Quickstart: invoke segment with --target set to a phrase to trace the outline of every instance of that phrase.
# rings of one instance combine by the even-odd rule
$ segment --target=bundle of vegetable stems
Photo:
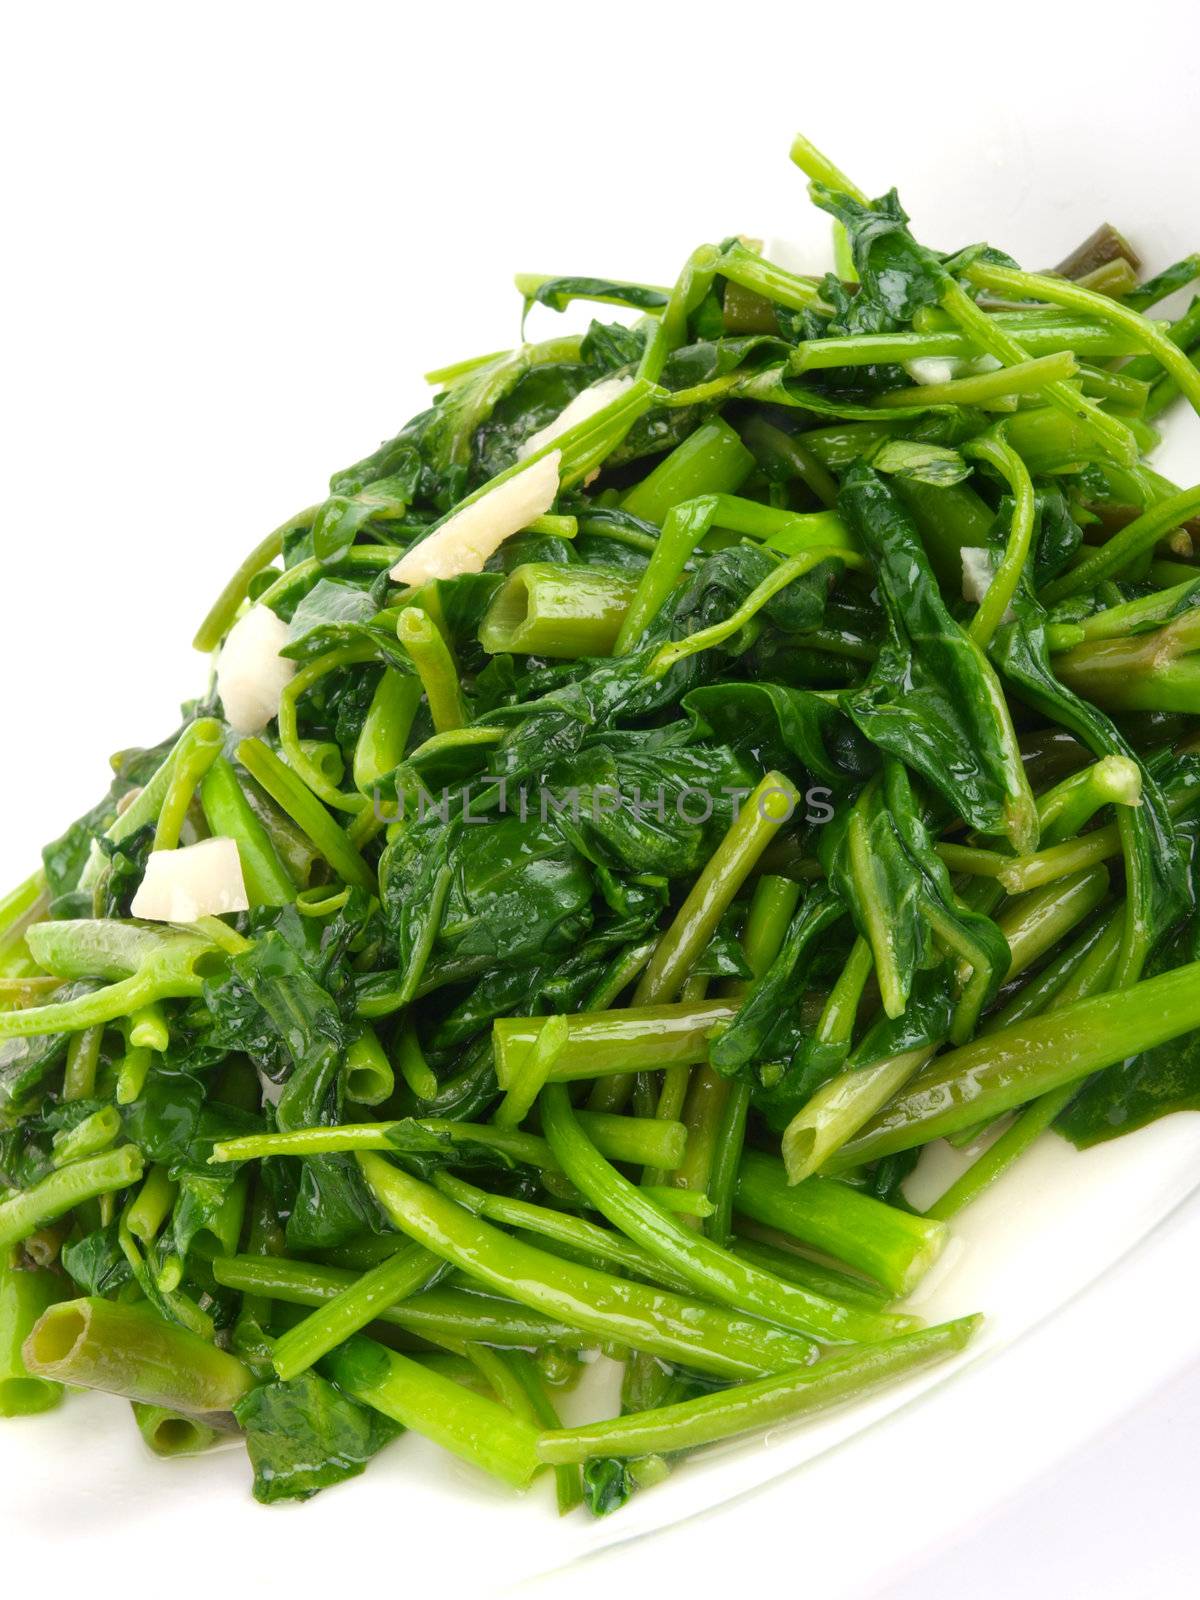
[[[693,1449],[841,1404],[962,1351],[979,1318],[924,1328],[901,1304],[942,1252],[954,1220],[1052,1127],[1082,1147],[1200,1102],[1200,944],[1191,847],[1200,814],[1200,488],[1179,488],[1149,466],[1160,414],[1179,396],[1200,410],[1200,300],[1169,321],[1163,303],[1200,277],[1195,255],[1146,280],[1125,239],[1106,225],[1054,271],[1029,272],[986,245],[944,255],[916,242],[894,192],[874,202],[801,138],[792,153],[834,229],[834,271],[796,276],[741,237],[696,249],[672,289],[582,277],[518,277],[526,312],[587,302],[633,315],[444,368],[434,404],[249,553],[201,627],[196,647],[217,653],[214,683],[165,743],[115,756],[112,786],[0,909],[0,1414],[47,1410],[74,1384],[127,1397],[149,1447],[173,1455],[242,1434],[262,1501],[303,1497],[353,1474],[405,1428],[520,1489],[552,1467],[560,1507],[609,1511]],[[624,1364],[619,1415],[564,1426],[569,1391],[598,1351]],[[960,1146],[961,1176],[923,1213],[903,1185],[933,1140]]]

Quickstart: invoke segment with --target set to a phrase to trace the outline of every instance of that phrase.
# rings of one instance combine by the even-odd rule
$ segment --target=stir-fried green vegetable
[[[943,1251],[955,1218],[1053,1125],[1081,1147],[1200,1103],[1200,926],[1192,864],[1200,807],[1200,489],[1174,485],[1146,464],[1171,399],[1199,403],[1200,300],[1167,323],[1160,302],[1200,277],[1195,255],[1143,283],[1123,237],[1106,226],[1051,274],[1028,273],[987,244],[941,253],[919,243],[894,191],[873,201],[801,138],[792,153],[834,224],[835,272],[800,277],[739,238],[699,247],[671,287],[570,276],[518,276],[524,316],[615,306],[562,337],[448,364],[433,404],[253,549],[198,629],[197,648],[217,652],[213,684],[161,745],[116,756],[111,787],[0,904],[0,1416],[48,1409],[73,1385],[125,1396],[152,1451],[181,1455],[240,1430],[263,1502],[305,1497],[355,1474],[406,1428],[516,1489],[552,1468],[559,1507],[609,1511],[697,1447],[842,1402],[963,1350],[977,1316],[923,1330],[902,1303]],[[625,1364],[621,1414],[563,1428],[553,1397],[597,1351]],[[992,1142],[922,1216],[903,1183],[931,1139],[966,1144],[988,1128]]]

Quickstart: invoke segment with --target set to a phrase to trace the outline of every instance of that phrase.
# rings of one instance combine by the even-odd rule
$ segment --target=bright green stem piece
[[[206,717],[190,725],[180,742],[156,825],[153,843],[153,850],[169,850],[177,847],[186,817],[197,787],[221,751],[225,737],[224,724]]]
[[[754,469],[756,462],[735,431],[719,417],[703,424],[678,446],[640,483],[625,496],[623,509],[645,521],[661,526],[672,509],[680,503],[702,495],[736,492]]]
[[[193,641],[193,648],[204,653],[214,650],[232,625],[243,602],[247,598],[252,580],[279,557],[286,535],[313,524],[320,507],[314,506],[306,509],[269,534],[249,553],[220,594],[199,628]]]
[[[1080,644],[1055,658],[1055,672],[1069,687],[1109,710],[1195,711],[1200,703],[1200,612],[1189,608],[1164,626],[1123,637]]]
[[[985,461],[1006,479],[1014,499],[1012,518],[1005,552],[982,601],[967,631],[981,649],[986,650],[1009,609],[1024,570],[1032,542],[1037,508],[1032,480],[1023,460],[1008,444],[1002,428],[973,442],[969,452]]]
[[[1108,297],[1061,278],[1025,272],[976,260],[966,270],[966,276],[979,287],[1001,295],[1039,300],[1087,316],[1139,342],[1142,349],[1153,356],[1174,380],[1196,410],[1200,413],[1200,374],[1170,337],[1136,311]]]
[[[407,606],[401,611],[396,625],[397,637],[412,660],[425,693],[436,733],[446,733],[465,726],[470,719],[463,700],[457,669],[447,642],[429,614],[418,606]]]
[[[442,1260],[416,1244],[401,1248],[276,1339],[271,1361],[279,1378],[286,1381],[299,1375],[351,1336],[359,1332],[387,1308],[420,1292],[442,1269]]]
[[[838,1154],[837,1165],[844,1168],[923,1143],[992,1118],[1054,1090],[1200,1027],[1200,963],[1190,963],[1121,991],[1081,1000],[1050,1014],[1008,1026],[939,1057],[853,1141]]]
[[[890,1303],[889,1291],[858,1276],[818,1262],[776,1242],[783,1237],[743,1219],[740,1227],[754,1231],[752,1235],[738,1236],[730,1247],[736,1255],[755,1262],[777,1276],[812,1289],[830,1299],[871,1310],[881,1310]]]
[[[783,1135],[781,1151],[789,1183],[796,1185],[821,1169],[832,1154],[850,1139],[929,1059],[933,1048],[926,1046],[893,1056],[864,1067],[855,1067],[839,1073],[818,1089],[790,1121]]]
[[[728,1246],[732,1233],[732,1217],[737,1178],[751,1101],[750,1083],[731,1079],[723,1096],[706,1097],[704,1104],[716,1117],[711,1129],[702,1129],[702,1141],[707,1147],[702,1181],[696,1185],[709,1196],[713,1209],[703,1226],[706,1236],[720,1246]],[[801,897],[800,885],[776,875],[763,874],[755,886],[742,935],[742,950],[754,980],[763,976],[778,955]],[[743,997],[750,985],[736,979],[725,986],[730,994]],[[694,1170],[688,1174],[688,1189],[701,1174]]]
[[[789,359],[789,370],[794,374],[852,366],[903,363],[928,357],[977,360],[983,343],[971,332],[952,330],[946,331],[840,335],[800,342]],[[1092,320],[1062,318],[1062,322],[1029,325],[1006,314],[980,314],[1000,337],[1018,335],[1021,349],[1005,366],[1069,349],[1077,358],[1099,360],[1134,354],[1143,346],[1126,332],[1104,327]],[[1078,404],[1082,397],[1065,385]]]
[[[115,1142],[121,1131],[120,1115],[114,1106],[106,1106],[88,1116],[69,1130],[62,1130],[54,1135],[52,1141],[53,1162],[57,1168],[86,1157],[95,1155],[107,1149]]]
[[[950,380],[944,382],[886,391],[876,402],[883,409],[900,406],[942,405],[984,406],[1003,397],[1035,393],[1049,384],[1074,377],[1079,372],[1079,365],[1071,351],[1062,351],[1001,368],[996,371]]]
[[[20,944],[28,927],[48,913],[49,898],[44,871],[39,869],[15,889],[0,899],[0,957],[11,955]]]
[[[557,659],[610,656],[638,584],[625,572],[598,567],[549,563],[528,563],[517,567],[494,596],[479,631],[479,643],[489,654],[528,654]]]
[[[752,1220],[770,1226],[878,1281],[899,1297],[909,1293],[941,1254],[950,1234],[943,1224],[927,1222],[831,1179],[813,1176],[796,1185],[790,1185],[782,1162],[759,1151],[747,1151],[742,1159],[736,1202],[737,1209]]]
[[[200,1453],[212,1447],[222,1438],[222,1431],[212,1427],[202,1419],[159,1406],[133,1401],[132,1408],[136,1424],[146,1445],[160,1459]]]
[[[355,1104],[371,1106],[379,1105],[389,1099],[395,1088],[394,1070],[374,1029],[368,1025],[363,1025],[347,1046],[343,1069],[343,1081],[347,1100]]]
[[[686,1294],[691,1292],[691,1283],[670,1266],[619,1233],[568,1212],[556,1210],[511,1197],[481,1190],[448,1172],[440,1172],[434,1180],[440,1192],[487,1220],[546,1238],[611,1272],[628,1272],[644,1280]]]
[[[612,654],[619,656],[629,654],[679,581],[697,545],[713,525],[717,507],[717,496],[709,495],[685,500],[672,506],[662,519],[662,529],[656,546],[635,590],[615,639]]]
[[[1059,380],[1045,384],[1041,392],[1048,403],[1086,429],[1097,440],[1104,452],[1121,464],[1133,466],[1139,458],[1138,442],[1128,426],[1120,419],[1105,411],[1069,383]],[[1032,354],[1022,337],[1018,338],[997,326],[995,318],[982,311],[956,281],[947,277],[941,295],[941,304],[958,326],[986,352],[1007,367],[1025,364]],[[1105,305],[1112,305],[1101,297],[1095,297]]]
[[[358,793],[348,794],[338,787],[344,774],[344,761],[339,747],[326,742],[302,739],[299,731],[300,703],[315,685],[334,671],[373,662],[377,656],[375,644],[357,644],[329,651],[302,667],[280,693],[277,719],[280,748],[288,766],[324,805],[356,815],[366,809],[366,798]]]
[[[60,1403],[64,1393],[63,1385],[29,1373],[22,1352],[25,1341],[44,1312],[67,1292],[66,1280],[54,1273],[40,1269],[18,1268],[10,1259],[12,1252],[7,1248],[0,1248],[0,1417],[31,1415],[49,1410]]]
[[[139,1179],[143,1168],[143,1157],[135,1145],[123,1145],[116,1149],[73,1162],[52,1172],[28,1189],[14,1193],[0,1203],[0,1249],[16,1243],[86,1201],[124,1189]]]
[[[38,964],[63,977],[102,977],[119,979],[99,989],[66,1001],[0,1014],[0,1038],[82,1031],[123,1018],[154,1002],[169,998],[192,998],[202,993],[204,966],[219,954],[207,939],[170,930],[159,932],[113,921],[74,922],[64,920],[38,924],[29,931]]]
[[[346,1393],[515,1488],[524,1488],[539,1468],[537,1428],[494,1401],[477,1394],[440,1373],[364,1337],[356,1336],[326,1361],[326,1370]]]
[[[835,192],[845,194],[865,205],[869,203],[866,194],[825,155],[802,134],[796,133],[790,151],[790,159],[811,181],[819,183]]]
[[[562,1052],[568,1039],[568,1017],[561,1015],[546,1018],[540,1030],[535,1044],[523,1061],[494,1116],[495,1125],[515,1129],[528,1115],[553,1069],[557,1058]]]
[[[721,919],[769,844],[795,813],[801,800],[792,784],[782,773],[769,771],[742,806],[734,822],[706,864],[667,931],[662,936],[633,996],[633,1006],[665,1005],[675,999],[696,960],[712,938]]]
[[[386,1151],[394,1148],[388,1132],[404,1124],[378,1122],[362,1124],[320,1126],[283,1133],[249,1135],[215,1144],[209,1160],[214,1163],[258,1159],[274,1155],[308,1156],[362,1151]],[[580,1113],[590,1136],[604,1154],[615,1161],[673,1167],[681,1157],[687,1132],[679,1122],[587,1111]],[[486,1145],[514,1161],[552,1171],[559,1170],[547,1142],[534,1134],[489,1125],[437,1119],[420,1119],[413,1127],[444,1140]]]
[[[574,1428],[543,1432],[538,1444],[539,1458],[548,1463],[582,1462],[598,1456],[638,1456],[651,1452],[678,1453],[746,1433],[777,1427],[872,1392],[884,1385],[963,1351],[982,1320],[975,1316],[833,1355],[813,1367],[740,1385],[672,1405]]]
[[[1115,534],[1104,544],[1088,552],[1075,566],[1043,588],[1039,596],[1046,605],[1053,605],[1070,596],[1093,588],[1102,581],[1116,577],[1132,563],[1152,550],[1162,538],[1200,511],[1200,485],[1172,494],[1149,507],[1142,515]]]
[[[431,1099],[437,1094],[439,1085],[437,1076],[427,1064],[414,1027],[406,1026],[400,1032],[395,1043],[396,1066],[409,1089],[418,1101]]]
[[[290,903],[296,896],[296,884],[283,862],[269,833],[250,804],[231,763],[219,755],[205,776],[200,788],[200,797],[206,820],[213,835],[233,838],[237,844],[247,895],[252,906],[280,906]]]
[[[742,288],[747,289],[769,301],[796,310],[802,310],[820,302],[820,288],[817,280],[800,276],[770,261],[740,241],[736,240],[721,253],[718,265],[719,275]],[[777,324],[770,331],[776,331]]]
[[[649,386],[657,383],[669,354],[687,341],[689,316],[704,299],[712,285],[720,260],[720,251],[713,245],[700,245],[688,258],[671,292],[666,306],[656,322],[651,323],[638,370],[638,382]]]
[[[161,1005],[152,1004],[141,1008],[129,1018],[128,1041],[132,1048],[149,1050],[158,1053],[164,1052],[170,1044],[170,1030]]]
[[[694,1291],[734,1309],[827,1342],[840,1343],[878,1339],[901,1329],[887,1318],[852,1311],[796,1285],[777,1279],[674,1220],[646,1197],[645,1191],[630,1183],[595,1150],[577,1122],[563,1085],[552,1085],[543,1094],[543,1124],[551,1146],[568,1177],[620,1232],[689,1280]]]
[[[797,1366],[808,1361],[811,1346],[799,1335],[709,1306],[565,1262],[506,1235],[375,1155],[361,1154],[357,1158],[366,1181],[393,1225],[495,1291],[513,1296],[534,1309],[572,1323],[588,1333],[721,1376],[747,1376],[777,1369],[777,1361]]]
[[[320,854],[345,882],[373,893],[376,887],[374,874],[346,833],[302,781],[258,738],[249,738],[242,741],[237,750],[238,759],[255,780],[298,826]]]
[[[171,1179],[166,1165],[154,1165],[147,1174],[141,1189],[128,1208],[125,1217],[125,1225],[130,1234],[144,1245],[149,1245],[154,1241],[173,1206],[178,1192],[178,1185]]]
[[[509,1299],[456,1289],[430,1288],[417,1296],[376,1310],[376,1321],[432,1343],[456,1348],[473,1341],[500,1347],[584,1349],[595,1344],[594,1336],[560,1319],[544,1316]],[[294,1305],[316,1307],[331,1301],[359,1279],[361,1272],[267,1256],[217,1257],[211,1265],[216,1282],[242,1293]]]
[[[1123,756],[1105,756],[1064,780],[1038,799],[1041,845],[1048,847],[1074,837],[1105,804],[1117,804],[1129,807],[1141,803],[1142,771],[1135,761]]]
[[[237,1358],[182,1327],[168,1323],[145,1305],[123,1304],[94,1297],[61,1302],[45,1312],[27,1338],[23,1353],[30,1371],[59,1382],[98,1390],[188,1414],[225,1413],[253,1386],[250,1372]]]
[[[153,1061],[153,1052],[144,1047],[134,1047],[127,1050],[119,1065],[115,1094],[116,1106],[130,1105],[140,1097],[151,1072]]]
[[[382,779],[390,775],[403,761],[413,721],[421,700],[422,686],[417,676],[386,666],[376,687],[355,747],[352,776],[355,786],[362,795],[371,796]]]
[[[104,1031],[103,1025],[96,1025],[75,1034],[69,1041],[64,1075],[63,1098],[67,1101],[91,1098],[94,1091]]]
[[[998,1179],[1051,1125],[1077,1091],[1077,1084],[1072,1083],[1036,1099],[953,1184],[924,1213],[927,1217],[948,1221],[994,1184]]]

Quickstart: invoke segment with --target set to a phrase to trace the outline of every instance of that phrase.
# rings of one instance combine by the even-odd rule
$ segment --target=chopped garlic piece
[[[966,364],[960,358],[946,357],[926,357],[914,359],[904,363],[905,369],[914,382],[921,385],[941,384],[950,381],[959,376]]]
[[[205,916],[247,910],[249,906],[237,844],[231,837],[214,837],[196,844],[172,850],[153,851],[148,858],[144,877],[130,909],[134,917],[160,922],[191,923]]]
[[[990,589],[996,575],[996,565],[992,552],[984,547],[963,547],[960,551],[962,566],[962,593],[964,600],[980,605]],[[1000,621],[1006,623],[1012,621],[1015,614],[1009,605]]]
[[[966,601],[978,604],[984,599],[994,579],[995,573],[991,552],[985,547],[963,547],[960,551],[962,567],[962,596]]]
[[[391,571],[392,580],[411,585],[482,570],[485,563],[504,541],[550,510],[558,493],[561,452],[555,450],[493,488],[449,517],[441,527],[405,554]]]
[[[255,605],[236,622],[222,647],[217,663],[217,686],[227,721],[238,734],[259,734],[278,713],[280,695],[296,671],[296,663],[280,656],[279,652],[289,641],[289,627],[266,605]]]
[[[523,460],[545,447],[570,429],[599,412],[633,384],[633,378],[625,376],[605,379],[579,392],[551,422],[533,434],[518,447],[517,458]]]

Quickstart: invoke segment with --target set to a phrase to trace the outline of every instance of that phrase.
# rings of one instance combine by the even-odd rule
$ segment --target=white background
[[[6,9],[0,28],[0,515],[0,682],[4,687],[0,883],[30,871],[38,848],[100,794],[111,749],[164,736],[207,670],[187,643],[210,598],[245,551],[280,520],[321,496],[328,472],[365,453],[423,403],[423,370],[517,338],[513,271],[592,272],[669,282],[692,245],[736,231],[823,247],[786,148],[798,125],[873,193],[895,181],[925,236],[953,245],[984,235],[1036,266],[1055,259],[1107,214],[1162,264],[1200,241],[1194,7],[1186,4],[961,6],[593,3],[546,6],[45,5]],[[1161,1512],[1194,1504],[1200,1383],[1192,1378],[1022,1498],[1021,1474],[1010,1475],[1011,1506],[888,1593],[899,1597],[1194,1594],[1191,1522]],[[755,1519],[741,1506],[726,1531],[754,1530],[747,1581],[778,1565],[799,1590],[803,1568],[788,1520]],[[1200,457],[1193,438],[1170,470],[1193,482]],[[662,1561],[647,1545],[633,1576],[649,1583]],[[1124,1480],[1135,1514],[1123,1520],[1111,1486]],[[1161,1358],[1164,1381],[1187,1352],[1176,1343]],[[539,311],[535,338],[561,324]],[[1153,1578],[1138,1551],[1153,1542]]]

